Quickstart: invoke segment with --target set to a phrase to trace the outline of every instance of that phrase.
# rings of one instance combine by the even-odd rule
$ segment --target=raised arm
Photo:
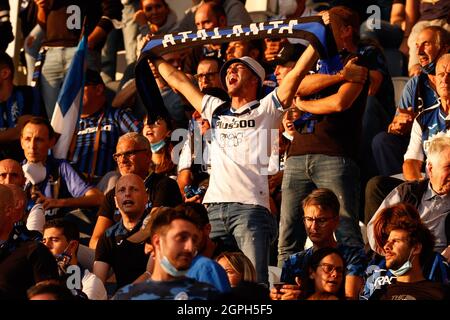
[[[287,74],[279,87],[277,91],[277,95],[279,100],[284,108],[290,107],[293,98],[301,82],[305,76],[309,71],[317,60],[318,56],[314,48],[310,44],[302,55],[301,55],[293,69]]]
[[[161,58],[152,60],[152,62],[157,69],[163,79],[173,88],[180,92],[189,102],[197,111],[201,113],[202,105],[202,99],[204,95],[191,81],[184,72],[177,69],[163,59]]]
[[[296,101],[296,105],[300,110],[310,112],[317,115],[322,114],[327,114],[339,112],[342,112],[351,107],[351,106],[363,89],[363,85],[359,83],[348,83],[348,82],[341,85],[337,93],[321,99],[307,101],[298,99]]]
[[[344,67],[339,73],[333,75],[327,74],[317,74],[307,75],[301,82],[296,93],[301,96],[306,96],[320,92],[322,90],[331,86],[345,81],[350,82],[357,82],[362,83],[366,80],[367,74],[367,69],[363,67],[356,64],[357,58],[356,57],[349,60]]]

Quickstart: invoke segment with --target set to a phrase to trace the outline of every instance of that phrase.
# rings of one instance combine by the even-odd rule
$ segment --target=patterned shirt
[[[409,145],[404,157],[405,160],[412,159],[423,161],[425,160],[425,151],[430,140],[433,136],[441,132],[445,133],[448,129],[446,123],[450,118],[441,107],[440,103],[437,104],[423,111],[415,118],[411,132],[411,136]]]
[[[0,129],[14,128],[16,124],[19,117],[25,114],[33,114],[33,107],[34,101],[31,89],[31,87],[25,86],[14,86],[13,90],[9,98],[5,101],[0,103]]]
[[[139,132],[142,130],[143,124],[134,117],[129,109],[106,108],[99,111],[86,118],[80,118],[75,148],[71,163],[81,172],[86,174],[91,173],[94,154],[94,149],[96,137],[96,133],[101,119],[101,134],[94,176],[100,177],[115,169],[115,163],[112,156],[115,151],[118,139],[122,135],[130,131]]]
[[[295,277],[303,278],[307,276],[308,265],[314,249],[312,247],[301,252],[290,255],[288,259],[284,263],[281,276],[281,281],[286,283],[295,284]],[[343,244],[338,244],[337,248],[344,258],[346,266],[346,275],[364,276],[367,264],[367,259],[363,248],[347,246]]]
[[[183,278],[170,281],[158,281],[148,280],[141,283],[128,285],[120,289],[113,298],[113,300],[212,300],[216,299],[219,293],[215,288],[208,284],[189,278]]]

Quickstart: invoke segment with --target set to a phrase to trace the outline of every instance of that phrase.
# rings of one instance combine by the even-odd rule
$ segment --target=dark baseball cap
[[[303,45],[298,43],[294,44],[290,43],[291,42],[286,42],[281,49],[277,55],[274,60],[270,61],[273,66],[279,65],[283,65],[291,61],[296,62],[305,50],[307,48]]]
[[[99,72],[91,69],[87,69],[86,71],[85,78],[85,85],[94,85],[103,84],[104,86],[104,82]]]

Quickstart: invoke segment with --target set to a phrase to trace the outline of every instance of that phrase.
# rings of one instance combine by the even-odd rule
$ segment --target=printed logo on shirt
[[[92,128],[87,128],[83,130],[78,131],[78,134],[76,135],[83,135],[93,133],[97,131],[97,127],[90,127]],[[108,124],[109,125],[105,125],[100,129],[103,131],[108,131],[108,132],[112,131],[112,126]]]
[[[244,119],[241,120],[237,119],[233,119],[230,121],[226,121],[221,119],[216,122],[216,128],[221,129],[227,129],[248,128],[252,128],[256,126],[256,121],[252,119],[248,120]]]
[[[240,145],[243,139],[244,134],[241,132],[237,132],[239,133],[222,133],[219,135],[219,139],[218,143],[221,148],[232,147],[236,147]]]

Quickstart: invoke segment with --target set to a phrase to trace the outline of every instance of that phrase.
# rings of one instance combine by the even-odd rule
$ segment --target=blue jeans
[[[276,237],[277,231],[276,218],[264,207],[256,205],[237,203],[213,203],[208,206],[209,219],[212,229],[210,236],[212,238],[221,238],[225,243],[235,242],[247,257],[251,260],[255,267],[257,274],[257,282],[268,284],[268,271],[269,253],[270,245]]]
[[[282,267],[283,262],[292,254],[303,250],[306,238],[306,234],[302,220],[303,213],[301,205],[301,201],[316,188],[329,188],[335,193],[339,200],[341,206],[340,215],[340,220],[336,235],[338,241],[350,245],[363,247],[364,246],[358,222],[360,190],[360,175],[358,166],[350,158],[323,155],[319,154],[308,154],[310,155],[290,156],[285,163],[285,167],[282,184],[282,197],[278,245],[278,266]]]
[[[30,33],[25,40],[24,44],[24,48],[27,67],[27,85],[30,85],[32,80],[36,59],[37,59],[41,45],[43,39],[45,34],[41,26],[37,24]],[[28,39],[34,38],[30,47],[27,46]]]
[[[54,109],[64,78],[67,73],[74,55],[77,47],[49,47],[42,67],[41,82],[41,91],[45,106],[48,118],[51,119],[53,114]],[[92,50],[88,50],[87,55],[87,68],[99,71],[100,67],[100,53]]]

